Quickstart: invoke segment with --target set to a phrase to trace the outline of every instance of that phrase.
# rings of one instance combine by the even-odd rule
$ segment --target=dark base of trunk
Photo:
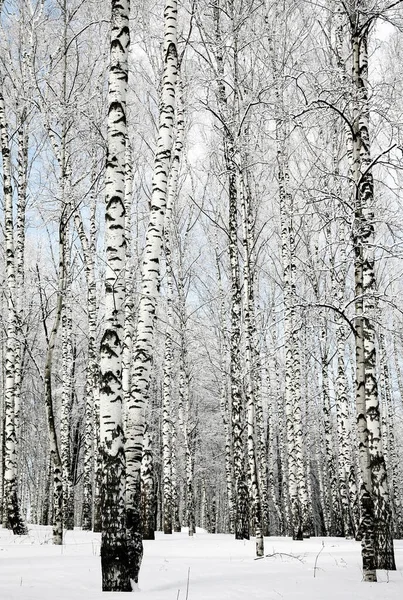
[[[127,566],[123,564],[119,557],[116,553],[110,553],[103,548],[101,551],[102,579],[102,591],[105,592],[111,591],[112,592],[131,592],[132,589],[129,577],[127,571]]]
[[[143,540],[155,540],[155,534],[154,530],[145,531],[144,529],[143,534]]]
[[[136,481],[136,488],[134,493],[133,504],[131,507],[126,509],[126,533],[129,573],[130,579],[136,583],[138,582],[139,573],[143,555],[143,544],[142,542],[143,536],[140,507],[140,483]],[[148,533],[150,530],[147,526]]]
[[[13,492],[7,507],[7,527],[13,531],[14,535],[28,535],[28,530],[27,526],[21,516],[20,508],[18,500],[17,493]]]
[[[237,531],[235,534],[235,539],[238,540],[249,540],[250,538],[249,531]]]

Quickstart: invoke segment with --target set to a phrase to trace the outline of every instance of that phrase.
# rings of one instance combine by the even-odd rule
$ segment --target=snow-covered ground
[[[145,541],[145,551],[137,596],[141,600],[273,600],[403,600],[403,540],[395,543],[398,570],[394,572],[378,572],[378,583],[373,584],[361,582],[360,545],[355,541],[336,538],[315,538],[301,542],[294,542],[288,538],[265,538],[265,554],[272,555],[259,560],[254,560],[254,541],[238,542],[228,535],[211,535],[200,531],[191,539],[185,532],[168,536],[158,533],[155,541]],[[6,530],[0,529],[0,600],[121,600],[126,594],[101,592],[100,559],[99,555],[100,535],[78,530],[67,533],[65,546],[52,546],[50,527],[31,527],[28,537],[15,537]]]

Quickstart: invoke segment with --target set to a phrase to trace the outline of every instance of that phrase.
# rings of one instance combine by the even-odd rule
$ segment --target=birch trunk
[[[322,385],[323,405],[324,431],[327,473],[330,488],[325,500],[328,504],[329,509],[330,521],[328,525],[327,535],[336,536],[342,535],[342,531],[340,528],[342,522],[340,518],[339,495],[338,496],[339,485],[337,480],[335,458],[333,446],[332,419],[329,390],[329,368],[327,352],[327,332],[325,326],[322,332],[323,349],[322,347]]]
[[[154,540],[155,538],[156,518],[156,501],[154,475],[151,439],[150,433],[147,428],[144,435],[143,454],[141,468],[141,503],[142,517],[143,539],[148,540]]]
[[[18,144],[18,151],[17,186],[18,190],[17,199],[16,232],[15,255],[16,281],[16,294],[15,298],[16,320],[15,359],[15,383],[14,402],[15,412],[14,416],[15,424],[15,451],[17,458],[20,454],[19,450],[20,440],[20,408],[22,391],[24,354],[23,345],[23,334],[22,330],[23,320],[23,309],[24,287],[25,276],[24,272],[25,266],[25,224],[27,197],[28,146],[28,128],[26,112],[23,108],[19,117]]]
[[[94,165],[92,175],[92,190],[90,210],[90,224],[89,239],[85,233],[80,213],[75,212],[75,224],[81,243],[84,259],[87,288],[88,330],[88,356],[85,393],[85,425],[84,448],[83,495],[82,526],[84,530],[90,530],[92,526],[93,516],[94,457],[95,449],[95,460],[99,462],[99,427],[95,429],[95,399],[99,401],[98,384],[98,353],[96,348],[97,316],[96,282],[95,275],[96,233],[96,202]]]
[[[225,438],[225,468],[226,488],[228,512],[229,518],[228,517],[229,532],[233,534],[235,521],[233,493],[233,463],[230,424],[230,417],[228,401],[228,333],[226,323],[226,310],[224,289],[222,283],[220,262],[219,257],[218,239],[216,235],[215,250],[215,259],[219,290],[219,312],[220,334],[220,410],[224,428]]]
[[[247,415],[247,446],[248,468],[248,489],[251,506],[251,513],[256,541],[256,554],[259,558],[264,555],[264,543],[262,531],[262,508],[257,464],[255,422],[256,424],[256,390],[254,386],[254,378],[251,370],[257,366],[253,358],[256,354],[253,346],[256,339],[254,317],[254,281],[251,262],[251,251],[254,242],[252,232],[252,219],[249,194],[246,186],[241,184],[241,206],[243,230],[243,290],[244,294],[243,307],[243,312],[245,327],[245,368],[246,374],[245,391]],[[248,176],[241,172],[240,179]],[[259,415],[260,421],[262,421],[262,415],[260,410]],[[266,471],[264,476],[265,482],[267,477]],[[264,427],[261,422],[260,428]]]
[[[60,430],[60,446],[62,466],[63,490],[63,519],[64,527],[70,530],[74,528],[74,500],[71,461],[71,446],[70,448],[71,429],[72,387],[73,389],[72,373],[73,363],[72,328],[71,306],[70,241],[70,230],[69,221],[66,223],[64,256],[65,268],[65,275],[64,300],[62,310],[61,322],[62,360],[62,390],[61,407]],[[67,212],[71,210],[70,204],[67,204]]]
[[[168,180],[172,153],[175,112],[175,102],[178,71],[177,34],[177,0],[167,0],[164,13],[163,79],[161,93],[158,139],[154,165],[154,171],[150,209],[150,218],[146,235],[146,242],[142,267],[142,278],[136,339],[133,351],[133,364],[131,394],[130,402],[127,408],[127,435],[126,446],[127,468],[127,481],[126,500],[130,578],[137,583],[142,556],[139,503],[140,497],[140,472],[144,427],[144,411],[149,389],[153,350],[156,303],[159,292],[160,264]]]
[[[19,388],[16,395],[16,354],[18,350],[16,343],[17,336],[16,283],[13,213],[13,195],[11,169],[11,159],[3,94],[0,91],[0,136],[3,170],[4,222],[6,266],[7,300],[8,307],[7,316],[5,368],[5,383],[4,387],[5,399],[4,457],[4,487],[5,503],[3,500],[3,506],[6,512],[3,518],[16,535],[26,534],[27,530],[20,513],[20,506],[17,487],[17,470],[18,466],[17,447],[17,428],[19,408],[18,399]]]
[[[356,331],[357,410],[360,445],[360,462],[362,479],[361,504],[364,513],[363,546],[364,579],[371,581],[376,580],[375,568],[395,569],[391,522],[390,502],[385,462],[381,444],[381,432],[379,402],[377,384],[375,334],[373,321],[375,312],[374,231],[374,186],[371,166],[369,128],[368,55],[368,37],[370,24],[361,24],[358,15],[354,13],[352,21],[353,25],[351,43],[353,67],[352,72],[353,100],[352,144],[349,153],[351,164],[351,175],[355,188],[355,223],[354,240],[355,262]],[[366,507],[373,502],[373,516],[371,510]],[[369,548],[373,540],[373,549]]]
[[[133,182],[134,178],[132,164],[133,159],[132,152],[128,139],[126,144],[125,187],[125,219],[126,241],[126,286],[125,309],[124,342],[122,360],[122,380],[123,394],[124,414],[126,415],[128,404],[130,400],[132,357],[135,314],[134,291],[134,260],[132,249],[131,213],[132,209]]]
[[[100,351],[100,434],[103,476],[101,492],[102,512],[102,536],[101,547],[102,591],[131,591],[126,534],[126,519],[125,500],[126,478],[125,455],[123,426],[122,351],[124,338],[125,271],[126,249],[125,221],[126,145],[127,136],[126,107],[128,72],[128,52],[130,43],[129,26],[129,16],[130,8],[128,0],[112,0],[108,102],[107,145],[107,155],[105,177],[105,261],[106,265],[105,284],[105,322]]]
[[[66,205],[63,205],[59,228],[59,250],[58,283],[56,304],[54,321],[47,342],[47,348],[44,371],[44,386],[45,406],[47,418],[51,463],[53,467],[53,543],[60,546],[63,542],[63,483],[62,464],[56,430],[52,391],[52,379],[53,357],[54,350],[61,320],[63,304],[63,298],[66,282],[65,264],[66,234]],[[41,311],[44,312],[44,306]]]
[[[224,46],[221,33],[219,1],[213,6],[213,13],[215,32],[215,55],[217,66],[217,97],[221,120],[224,124],[223,133],[224,158],[228,176],[229,215],[228,213],[229,254],[231,277],[231,299],[230,320],[231,324],[230,343],[230,360],[229,371],[231,404],[230,408],[232,431],[232,445],[234,488],[235,518],[235,539],[249,539],[248,493],[245,470],[245,457],[243,436],[244,422],[244,409],[241,388],[240,344],[241,338],[241,306],[240,273],[238,250],[238,201],[236,151],[234,136],[230,125],[235,116],[234,111],[228,106],[225,88],[225,82],[223,52]],[[237,67],[237,46],[236,33],[235,31],[232,42],[233,46],[234,62],[233,68],[235,96],[239,93],[236,77]],[[229,8],[233,13],[233,2]]]

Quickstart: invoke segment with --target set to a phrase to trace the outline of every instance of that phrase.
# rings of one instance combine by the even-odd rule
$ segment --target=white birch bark
[[[370,152],[369,123],[368,41],[371,20],[366,20],[355,6],[348,15],[351,28],[352,75],[351,79],[352,109],[351,134],[348,139],[348,154],[350,162],[350,175],[353,186],[355,201],[355,219],[353,237],[355,256],[355,274],[356,386],[357,424],[361,478],[360,494],[363,568],[365,581],[376,581],[376,568],[395,568],[393,545],[391,534],[390,503],[385,463],[381,445],[381,436],[379,402],[377,386],[375,339],[373,319],[375,304],[374,300],[375,286],[374,259],[374,215],[373,210],[374,194]]]
[[[74,219],[77,232],[80,239],[84,260],[87,289],[88,331],[88,356],[85,391],[85,425],[84,448],[83,495],[82,527],[86,530],[92,529],[93,515],[94,458],[94,449],[97,462],[100,463],[99,440],[99,426],[95,428],[95,403],[97,398],[99,421],[99,407],[98,354],[96,346],[97,324],[97,308],[95,266],[96,242],[96,210],[95,167],[93,164],[91,184],[92,188],[90,208],[90,226],[89,237],[85,232],[80,212],[76,210]]]
[[[399,539],[403,532],[403,519],[401,490],[399,484],[399,461],[397,453],[395,430],[395,411],[393,406],[391,380],[386,351],[385,336],[382,330],[379,333],[380,367],[380,386],[383,391],[384,403],[385,426],[383,428],[383,433],[386,438],[383,448],[384,453],[388,455],[388,471],[390,474],[390,482],[391,504],[393,515],[393,525],[394,535]]]
[[[231,534],[234,532],[235,519],[233,493],[233,465],[229,410],[228,393],[228,334],[226,322],[226,312],[225,295],[222,283],[221,270],[219,255],[218,238],[216,234],[215,239],[215,260],[218,282],[220,338],[219,344],[220,368],[220,410],[224,428],[225,438],[225,467],[226,489],[228,512],[228,528]]]
[[[230,408],[231,420],[235,515],[235,539],[249,539],[248,494],[245,469],[245,456],[243,436],[244,418],[244,409],[241,388],[241,371],[240,352],[241,330],[241,306],[240,273],[238,250],[238,196],[237,175],[239,167],[236,162],[235,138],[232,129],[235,117],[235,110],[228,105],[225,87],[224,61],[223,57],[224,45],[222,38],[220,20],[220,4],[218,1],[213,8],[213,16],[215,32],[215,54],[217,74],[217,98],[221,121],[224,125],[223,132],[224,159],[228,175],[228,197],[229,201],[228,224],[229,243],[228,248],[231,276],[231,311],[230,354],[230,395],[231,401]],[[239,94],[237,75],[237,33],[233,30],[232,48],[234,58],[232,68],[234,80],[234,96]],[[232,0],[228,6],[230,15],[234,20],[234,8]],[[234,107],[237,104],[234,98]]]
[[[322,385],[323,407],[324,429],[324,436],[326,460],[327,474],[329,485],[329,489],[325,499],[328,505],[328,512],[330,517],[328,525],[327,535],[335,536],[339,536],[343,533],[340,528],[341,523],[340,521],[339,498],[338,492],[339,486],[337,479],[335,459],[333,444],[333,436],[332,415],[330,403],[329,373],[328,354],[328,335],[326,325],[322,329],[322,358]]]
[[[63,489],[63,522],[66,529],[74,529],[74,503],[73,486],[71,470],[71,449],[70,445],[71,431],[71,410],[73,383],[72,379],[73,359],[72,330],[71,299],[70,230],[70,220],[66,223],[64,256],[65,266],[65,284],[63,296],[64,300],[62,310],[61,322],[62,360],[62,390],[60,424],[60,449],[62,465]],[[69,213],[71,209],[69,202],[66,206]],[[70,190],[66,190],[68,195]]]
[[[122,355],[124,336],[125,274],[126,246],[125,224],[126,144],[127,137],[126,104],[128,73],[128,52],[130,43],[129,24],[130,5],[128,0],[112,0],[108,100],[107,153],[105,177],[105,200],[106,204],[105,221],[105,319],[100,351],[100,435],[103,464],[103,476],[101,496],[102,506],[102,536],[101,549],[102,591],[131,591],[126,536],[125,483],[126,474],[123,423]]]
[[[148,428],[147,428],[144,435],[143,454],[141,466],[141,497],[142,517],[143,539],[150,540],[155,540],[155,519],[156,505],[155,488],[153,464],[153,458],[151,438]]]
[[[142,281],[141,285],[136,339],[133,350],[133,361],[131,397],[127,410],[127,438],[126,443],[127,477],[126,506],[129,550],[130,578],[137,583],[142,555],[142,547],[139,517],[140,471],[144,426],[144,410],[148,394],[153,352],[154,327],[156,304],[159,293],[160,265],[168,180],[172,151],[175,114],[175,102],[178,71],[177,32],[177,0],[167,0],[164,12],[163,79],[161,89],[159,128],[150,206],[150,218],[146,234],[146,241],[142,269]]]
[[[264,553],[264,543],[262,531],[262,507],[259,482],[262,482],[263,477],[259,480],[258,475],[255,426],[256,422],[256,390],[254,386],[254,379],[251,368],[257,368],[253,346],[255,341],[254,304],[254,281],[251,263],[252,259],[251,252],[253,245],[251,206],[248,187],[242,181],[248,174],[240,172],[240,185],[241,191],[241,208],[243,231],[243,313],[245,328],[245,353],[244,360],[246,375],[245,392],[247,419],[247,446],[248,468],[248,488],[251,505],[251,515],[256,541],[256,556],[261,557]],[[262,421],[262,415],[260,410],[259,415],[260,421]],[[267,476],[266,471],[263,476],[266,481]],[[262,422],[259,427],[263,428]]]
[[[4,485],[6,517],[7,522],[15,534],[21,535],[27,532],[21,516],[17,488],[16,422],[15,424],[16,408],[18,418],[18,408],[15,404],[15,380],[16,340],[17,336],[16,283],[14,240],[13,207],[13,197],[10,150],[4,101],[2,91],[0,91],[0,139],[3,169],[4,223],[6,266],[7,302],[8,306],[7,317],[5,366],[5,401],[4,460]]]
[[[25,273],[25,222],[27,198],[28,143],[28,129],[27,118],[25,108],[19,113],[18,146],[17,187],[18,191],[17,198],[16,230],[15,253],[16,283],[16,295],[15,299],[16,317],[15,362],[15,383],[14,400],[15,414],[14,414],[16,438],[15,443],[16,457],[20,455],[19,449],[20,431],[20,409],[23,379],[23,361],[24,359],[22,326],[23,322],[23,305]]]
[[[64,205],[61,212],[59,227],[59,245],[58,284],[54,321],[47,342],[47,350],[45,359],[44,374],[43,378],[44,382],[45,407],[47,417],[51,462],[53,469],[53,503],[52,507],[53,523],[53,543],[60,546],[63,542],[63,486],[62,463],[56,429],[52,389],[52,379],[53,357],[62,314],[63,298],[66,282],[65,264],[66,234],[66,205]],[[62,184],[62,195],[63,193],[63,182]]]
[[[132,165],[133,157],[129,141],[127,140],[126,146],[125,171],[125,218],[126,240],[126,286],[125,309],[124,342],[122,360],[122,379],[124,410],[125,415],[130,398],[133,339],[135,325],[134,282],[134,260],[132,249],[131,213],[132,207],[133,183],[134,177]]]
[[[271,326],[273,333],[273,348],[268,361],[268,368],[266,368],[268,388],[267,423],[267,442],[268,462],[267,466],[268,472],[268,493],[275,510],[278,522],[278,533],[281,535],[285,533],[285,529],[284,516],[279,499],[282,495],[282,469],[278,470],[277,477],[277,486],[275,479],[275,458],[276,428],[278,432],[278,426],[279,418],[276,427],[275,416],[278,412],[278,400],[279,394],[278,379],[277,379],[279,367],[276,355],[276,345],[277,337],[275,333],[275,329],[276,325],[273,318]],[[281,450],[277,448],[278,454]],[[281,466],[285,468],[286,464]],[[279,493],[276,493],[276,487]]]

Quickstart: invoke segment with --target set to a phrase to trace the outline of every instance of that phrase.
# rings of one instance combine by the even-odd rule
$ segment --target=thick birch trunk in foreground
[[[6,338],[5,375],[5,415],[4,446],[5,455],[4,466],[4,478],[5,482],[4,489],[6,501],[4,505],[6,510],[6,520],[15,534],[26,534],[26,527],[21,517],[17,489],[16,417],[19,408],[15,402],[16,371],[15,367],[16,361],[17,318],[16,303],[16,281],[14,243],[13,208],[13,197],[9,141],[3,96],[0,92],[0,138],[3,168],[4,222],[6,265],[7,297],[8,308]]]
[[[160,263],[162,252],[162,244],[168,180],[172,153],[175,111],[175,102],[178,72],[177,33],[177,0],[167,0],[164,13],[163,79],[161,93],[158,142],[155,158],[149,223],[147,229],[143,263],[136,341],[133,350],[133,365],[130,403],[127,407],[126,438],[127,481],[126,499],[128,548],[131,579],[137,583],[142,556],[142,539],[140,523],[140,470],[142,455],[144,424],[144,411],[148,394],[152,362],[156,304],[159,293]]]
[[[375,332],[374,327],[375,305],[374,295],[376,291],[374,265],[374,185],[371,166],[369,130],[368,38],[370,23],[362,24],[357,13],[353,13],[351,43],[353,65],[352,70],[353,115],[352,130],[349,152],[351,175],[355,193],[355,227],[354,232],[356,317],[355,321],[356,337],[356,394],[360,465],[362,480],[360,495],[362,514],[362,549],[364,581],[376,581],[376,569],[395,569],[391,522],[390,502],[385,463],[381,441],[381,429],[376,364]]]
[[[131,591],[129,574],[126,535],[125,488],[125,456],[123,426],[122,354],[124,329],[125,277],[126,243],[125,228],[125,172],[127,131],[126,116],[126,101],[128,76],[129,24],[129,0],[112,0],[108,102],[107,154],[105,178],[105,259],[106,263],[105,284],[105,325],[101,341],[100,358],[100,435],[103,476],[101,491],[102,515],[102,540],[101,545],[102,591]]]

